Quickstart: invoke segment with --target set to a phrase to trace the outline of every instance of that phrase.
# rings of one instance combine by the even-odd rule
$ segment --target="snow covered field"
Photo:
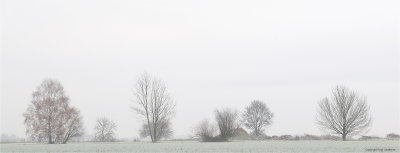
[[[223,142],[206,143],[193,141],[173,141],[161,142],[154,144],[145,142],[129,143],[80,143],[58,144],[49,145],[47,144],[1,144],[1,152],[47,152],[45,153],[54,152],[281,152],[285,153],[294,152],[371,152],[400,152],[400,141],[389,141],[383,140],[381,141],[348,141],[344,142],[340,141],[245,141]]]

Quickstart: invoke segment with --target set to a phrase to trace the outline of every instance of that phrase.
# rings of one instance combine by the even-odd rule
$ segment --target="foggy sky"
[[[176,138],[189,136],[193,127],[201,120],[205,118],[213,119],[213,113],[216,108],[229,107],[242,111],[252,100],[263,100],[274,114],[273,123],[266,131],[266,135],[297,134],[322,134],[315,123],[315,118],[318,101],[331,93],[331,88],[336,85],[344,85],[365,95],[370,106],[373,120],[372,129],[366,134],[381,136],[391,132],[400,133],[399,94],[399,75],[400,23],[398,7],[399,1],[370,1],[366,0],[354,1],[305,1],[263,0],[257,1],[173,0],[169,1],[153,0],[86,1],[80,0],[50,1],[28,0],[2,0],[1,8],[1,133],[14,134],[23,138],[25,129],[22,116],[31,100],[31,94],[44,78],[51,78],[59,80],[72,100],[71,104],[81,111],[87,134],[92,134],[96,118],[107,116],[118,124],[117,137],[139,137],[140,121],[131,109],[132,89],[137,77],[144,71],[156,76],[165,82],[177,105],[175,117],[172,122]]]

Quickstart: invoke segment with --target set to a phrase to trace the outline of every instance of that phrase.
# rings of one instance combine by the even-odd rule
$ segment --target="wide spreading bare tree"
[[[323,98],[319,103],[317,118],[317,123],[322,129],[338,134],[342,134],[342,140],[345,141],[348,135],[353,135],[361,133],[366,131],[371,124],[371,118],[369,112],[369,107],[364,96],[360,96],[359,94],[354,91],[351,91],[347,88],[343,86],[335,86],[332,91],[332,96],[329,98]]]
[[[212,124],[210,122],[208,119],[204,119],[193,129],[194,131],[195,136],[200,137],[203,142],[210,141],[215,137],[217,132],[217,128]]]
[[[143,121],[142,129],[140,131],[141,136],[144,137],[150,136],[151,142],[157,142],[162,138],[166,138],[172,135],[171,125],[170,121],[174,114],[175,108],[175,104],[172,99],[170,95],[167,91],[166,85],[160,80],[145,73],[139,77],[133,90],[134,98],[133,102],[136,104],[132,108],[142,117]]]
[[[50,79],[45,79],[42,83],[32,94],[32,100],[23,116],[25,117],[24,123],[26,126],[26,133],[30,136],[32,140],[42,142],[48,142],[49,144],[60,143],[66,143],[73,137],[79,136],[83,134],[83,127],[82,118],[79,111],[75,108],[69,105],[69,97],[66,95],[62,85],[58,81]]]
[[[220,133],[220,137],[225,140],[227,140],[235,135],[235,130],[240,126],[238,114],[237,110],[233,110],[229,108],[224,108],[220,110],[215,110],[215,116],[218,126],[219,131]]]
[[[246,127],[252,130],[252,134],[257,137],[258,136],[262,135],[264,131],[266,126],[270,125],[272,122],[273,114],[264,102],[255,100],[256,101],[252,101],[250,105],[246,107],[244,112],[242,115],[242,121]]]
[[[115,130],[117,129],[117,125],[111,120],[105,117],[101,117],[103,118],[99,118],[96,120],[96,124],[94,129],[95,131],[95,140],[97,141],[104,142],[108,142],[115,141]]]

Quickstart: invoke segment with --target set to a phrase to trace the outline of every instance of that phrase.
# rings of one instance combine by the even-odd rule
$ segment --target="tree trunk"
[[[154,126],[153,127],[154,131],[153,132],[154,136],[154,140],[153,143],[154,143],[158,141],[157,130],[157,126],[156,122],[154,122]]]
[[[343,128],[342,137],[342,141],[346,141],[346,139],[347,131],[346,133],[347,129],[346,124],[343,124]],[[342,119],[346,122],[346,118]],[[345,116],[344,114],[343,116]]]
[[[51,127],[51,116],[48,116],[48,143],[50,144],[54,143],[52,141],[52,135],[51,137],[52,132]]]
[[[52,133],[50,128],[50,124],[49,122],[49,126],[48,137],[48,143],[51,144],[52,144],[52,138],[51,133]]]
[[[342,140],[345,141],[346,141],[346,134],[342,134]]]

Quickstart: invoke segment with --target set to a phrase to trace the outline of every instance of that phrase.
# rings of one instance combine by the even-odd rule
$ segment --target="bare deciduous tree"
[[[333,88],[332,93],[333,94],[331,98],[324,98],[319,102],[319,106],[317,120],[317,124],[322,128],[331,132],[342,135],[342,140],[345,141],[347,136],[361,133],[367,130],[371,123],[371,118],[369,112],[369,107],[366,102],[366,98],[353,91],[351,91],[347,88],[343,86],[337,86]]]
[[[25,119],[24,123],[26,126],[26,132],[32,139],[32,140],[41,142],[46,141],[50,144],[59,143],[67,143],[70,138],[82,135],[83,133],[83,128],[82,119],[79,112],[76,108],[69,106],[69,98],[65,94],[65,92],[62,86],[58,81],[50,79],[45,79],[40,86],[37,87],[36,91],[33,92],[32,96],[32,100],[26,111],[23,115]]]
[[[115,140],[115,131],[117,127],[115,123],[111,120],[105,117],[101,117],[103,118],[99,118],[96,120],[95,131],[95,139],[96,141],[105,142],[110,142]]]
[[[227,140],[232,137],[234,136],[235,132],[236,129],[239,128],[240,125],[238,119],[238,112],[235,110],[233,110],[228,108],[224,108],[221,110],[215,110],[215,115],[218,126],[219,131],[222,139]]]
[[[255,100],[256,101],[252,101],[250,105],[245,108],[245,112],[242,115],[242,121],[246,127],[252,130],[252,134],[255,136],[259,136],[263,134],[264,130],[264,128],[272,123],[272,120],[273,114],[269,109],[264,102]]]
[[[203,142],[210,141],[216,136],[217,131],[215,126],[210,123],[208,119],[203,119],[194,129],[194,134],[202,139]]]
[[[172,134],[172,130],[170,128],[170,121],[174,114],[175,104],[172,99],[170,95],[167,91],[167,88],[163,82],[157,78],[153,77],[146,73],[143,73],[137,81],[133,93],[135,97],[133,101],[137,105],[132,107],[137,113],[143,117],[143,124],[142,128],[140,132],[143,137],[150,136],[152,142],[157,142],[162,138],[166,138]]]

